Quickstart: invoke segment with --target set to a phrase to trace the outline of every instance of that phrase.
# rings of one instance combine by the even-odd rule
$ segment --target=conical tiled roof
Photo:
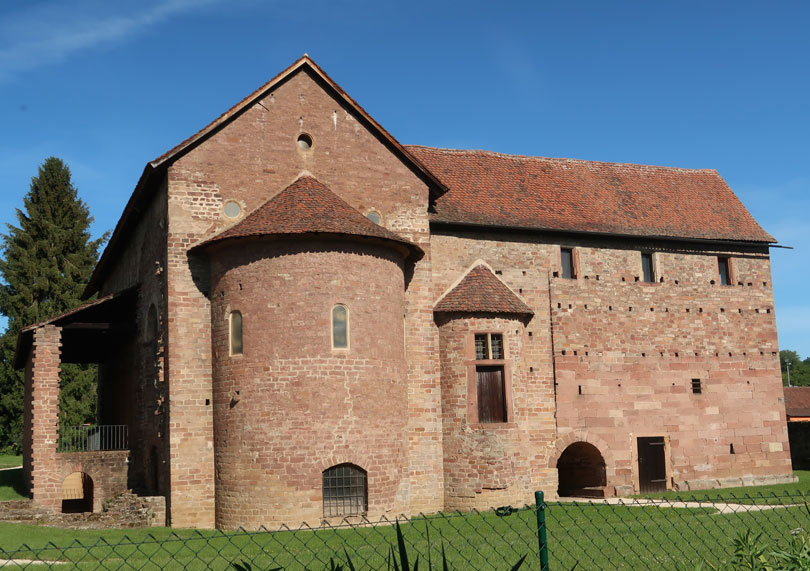
[[[418,246],[370,220],[331,191],[327,186],[310,176],[302,176],[278,194],[233,226],[195,246],[199,247],[231,239],[261,236],[285,235],[325,234],[352,236],[380,239],[402,244],[408,248],[412,255],[421,255],[422,251]]]
[[[484,265],[480,264],[469,271],[459,284],[444,296],[434,307],[434,312],[489,313],[499,313],[525,315],[533,315],[533,311],[507,286]]]

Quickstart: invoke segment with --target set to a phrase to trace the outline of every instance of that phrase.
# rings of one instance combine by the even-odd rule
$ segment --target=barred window
[[[327,469],[323,473],[323,509],[324,517],[366,515],[368,502],[367,479],[367,472],[354,464],[340,464]]]
[[[475,344],[476,360],[503,359],[503,343],[501,334],[493,334],[495,333],[475,334]]]

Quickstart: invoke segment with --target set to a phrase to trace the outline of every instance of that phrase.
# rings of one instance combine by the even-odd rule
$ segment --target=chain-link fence
[[[554,502],[516,509],[502,508],[485,512],[451,513],[312,528],[307,526],[258,532],[178,531],[159,538],[140,531],[137,539],[78,541],[58,546],[52,544],[9,549],[0,537],[0,563],[23,568],[134,569],[299,570],[373,570],[403,568],[395,521],[399,522],[406,556],[412,569],[418,557],[419,569],[447,569],[510,570],[525,557],[520,569],[568,570],[637,569],[693,570],[702,563],[709,569],[731,560],[737,540],[749,529],[761,546],[775,549],[805,537],[810,521],[806,495],[732,496],[722,500],[625,499],[608,501]]]

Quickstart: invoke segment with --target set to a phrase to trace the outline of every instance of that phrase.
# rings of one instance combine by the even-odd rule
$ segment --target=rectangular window
[[[718,257],[718,269],[720,280],[720,285],[732,285],[731,278],[731,274],[730,261],[728,257]]]
[[[702,384],[700,379],[692,379],[691,381],[691,385],[692,393],[695,394],[701,394],[702,392]]]
[[[573,250],[572,248],[561,248],[560,252],[561,254],[561,261],[562,277],[568,279],[575,279],[576,275],[575,272]]]
[[[501,334],[493,334],[485,333],[475,335],[475,348],[476,360],[503,359],[503,343]]]
[[[641,253],[641,257],[643,277],[643,281],[649,283],[654,283],[655,279],[653,263],[653,258],[651,253]]]

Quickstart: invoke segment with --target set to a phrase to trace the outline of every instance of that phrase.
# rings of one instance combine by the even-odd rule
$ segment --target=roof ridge
[[[708,168],[696,168],[676,167],[661,165],[654,165],[638,163],[599,161],[594,160],[559,157],[550,157],[531,155],[525,155],[499,152],[482,149],[457,149],[407,144],[403,145],[408,149],[416,148],[437,151],[450,154],[460,154],[477,155],[525,160],[533,160],[550,161],[563,163],[568,162],[572,163],[638,167],[649,169],[657,169],[670,171],[693,172],[706,172],[719,174],[716,169]]]

